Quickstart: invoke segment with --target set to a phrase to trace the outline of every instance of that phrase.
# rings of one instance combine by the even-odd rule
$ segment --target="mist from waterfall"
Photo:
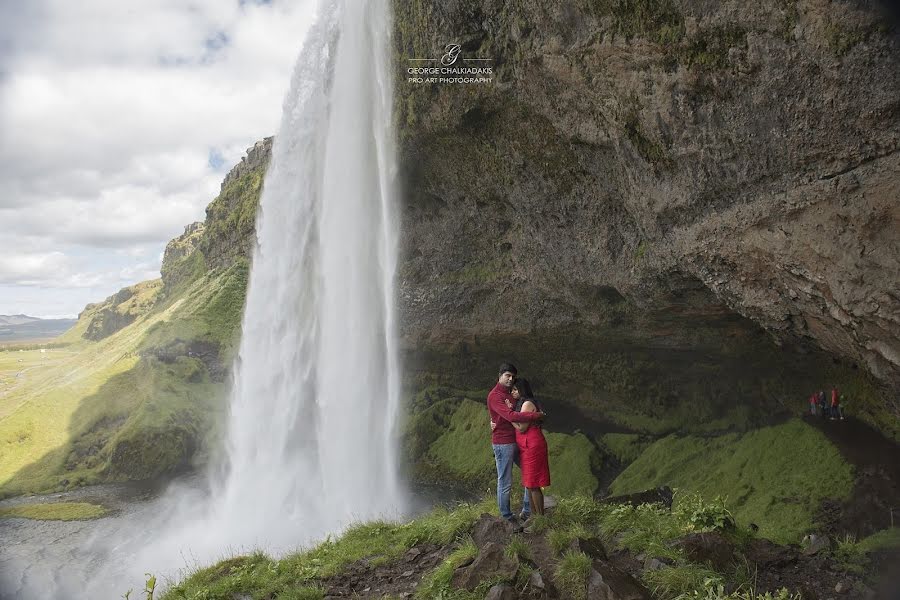
[[[93,539],[62,566],[21,565],[20,597],[113,598],[143,587],[146,572],[168,582],[225,557],[260,550],[275,556],[300,548],[363,519],[401,517],[406,511],[405,494],[398,480],[396,450],[399,384],[394,287],[398,227],[394,204],[396,166],[390,64],[390,5],[388,0],[322,0],[295,67],[262,193],[238,357],[234,364],[226,447],[204,486],[174,484],[165,494],[124,517],[99,524]]]

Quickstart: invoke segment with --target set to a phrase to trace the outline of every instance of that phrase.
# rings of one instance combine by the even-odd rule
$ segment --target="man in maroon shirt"
[[[497,495],[499,511],[503,518],[512,521],[513,517],[510,506],[510,493],[512,481],[512,464],[518,461],[518,449],[513,422],[528,422],[541,420],[545,414],[541,412],[515,412],[509,407],[514,404],[510,391],[517,373],[516,366],[505,363],[500,366],[498,383],[487,396],[487,405],[492,425],[492,443],[497,471]],[[528,493],[526,489],[523,504],[522,516],[526,519],[530,512]]]

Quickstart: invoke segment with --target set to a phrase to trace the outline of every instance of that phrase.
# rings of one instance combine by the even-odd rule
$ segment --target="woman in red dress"
[[[544,515],[544,499],[542,488],[550,485],[548,450],[547,442],[543,434],[540,421],[530,423],[512,423],[516,430],[516,439],[520,454],[520,462],[523,485],[529,490],[529,494],[532,514]],[[530,385],[526,379],[520,378],[515,381],[510,394],[517,400],[517,412],[532,412],[542,409],[534,398]]]

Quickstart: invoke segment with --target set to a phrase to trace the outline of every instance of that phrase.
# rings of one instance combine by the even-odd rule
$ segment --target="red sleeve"
[[[521,422],[531,422],[539,420],[539,416],[537,412],[516,412],[507,407],[500,395],[491,393],[488,398],[489,408],[502,418],[512,423]]]

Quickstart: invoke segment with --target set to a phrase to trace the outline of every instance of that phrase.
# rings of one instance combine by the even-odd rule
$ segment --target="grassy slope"
[[[741,434],[732,434],[713,438],[668,436],[654,443],[613,482],[610,490],[616,494],[633,492],[664,484],[709,496],[725,495],[739,523],[757,523],[762,535],[781,541],[794,541],[812,526],[812,517],[824,498],[845,499],[851,491],[853,482],[852,469],[843,459],[836,448],[818,431],[799,421],[793,420],[784,424]]]
[[[64,521],[93,519],[105,516],[109,512],[103,506],[82,502],[59,502],[61,503],[28,504],[0,509],[0,517],[13,517],[37,520],[60,520]]]
[[[0,497],[11,494],[48,491],[109,480],[148,479],[184,466],[198,451],[202,454],[215,440],[224,403],[224,375],[236,351],[248,274],[244,243],[252,233],[264,170],[260,167],[230,182],[212,204],[205,228],[198,231],[200,249],[185,248],[186,255],[162,265],[168,281],[153,280],[136,284],[98,303],[86,306],[75,326],[53,342],[50,351],[0,352]],[[106,336],[93,343],[84,336],[99,332]],[[205,252],[215,256],[216,267],[210,270]],[[225,232],[241,235],[226,240]]]
[[[183,292],[112,335],[96,343],[81,341],[44,355],[53,358],[0,398],[0,494],[45,491],[105,480],[138,479],[149,478],[171,470],[187,460],[212,427],[223,385],[211,381],[204,365],[199,359],[186,356],[178,345],[187,340],[204,340],[220,348],[220,360],[228,361],[233,352],[243,301],[247,272],[246,264],[240,263],[227,270],[203,276],[186,286]],[[167,363],[155,357],[161,347],[173,356]],[[67,336],[73,341],[84,328],[84,319]]]

